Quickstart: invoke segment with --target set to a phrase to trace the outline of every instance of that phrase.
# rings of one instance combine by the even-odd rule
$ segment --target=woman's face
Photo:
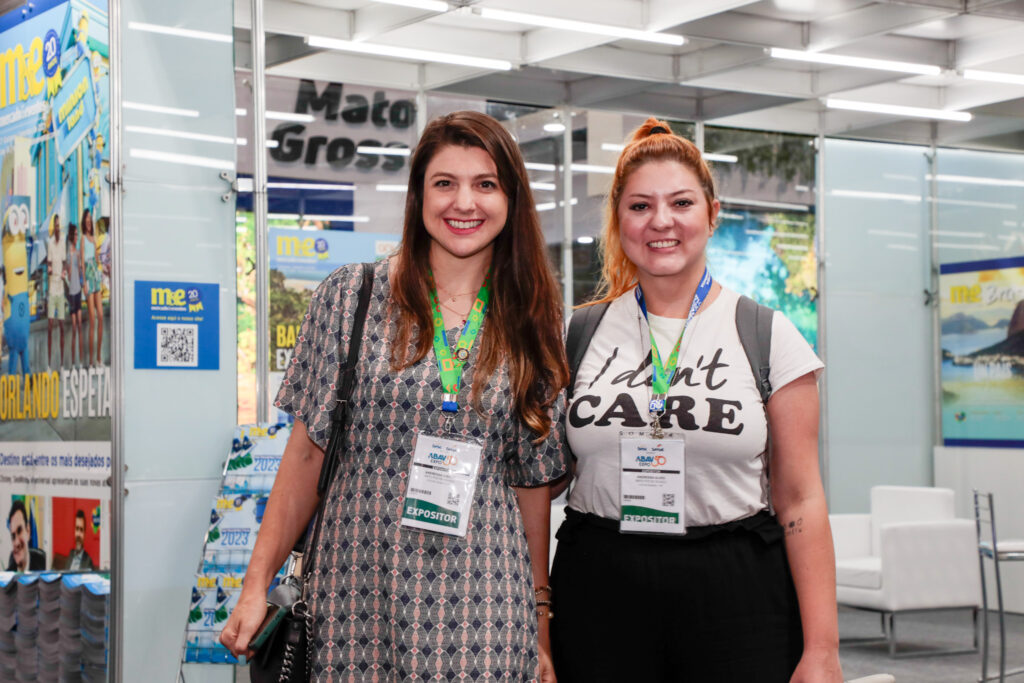
[[[617,209],[622,247],[626,255],[637,267],[641,277],[673,277],[703,270],[705,246],[713,231],[713,221],[719,211],[719,203],[716,199],[710,208],[698,178],[690,168],[675,161],[666,160],[648,162],[637,168],[627,179]]]
[[[508,198],[499,185],[496,165],[488,153],[479,147],[447,145],[437,151],[426,167],[423,200],[423,222],[432,240],[431,252],[432,256],[440,251],[457,258],[468,258],[492,249],[494,240],[503,229],[508,215]]]

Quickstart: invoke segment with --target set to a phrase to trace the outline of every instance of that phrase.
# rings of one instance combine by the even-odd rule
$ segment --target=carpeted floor
[[[978,653],[907,658],[889,658],[887,643],[853,643],[846,639],[881,636],[880,616],[876,613],[840,608],[839,627],[841,640],[840,655],[845,679],[849,680],[877,673],[888,673],[894,675],[897,683],[972,683],[980,678],[981,670],[980,641]],[[967,609],[898,615],[896,619],[897,652],[922,653],[937,649],[971,647],[973,630],[971,614]],[[1007,670],[1024,667],[1024,615],[1008,614],[1006,618],[1007,642]],[[994,612],[989,614],[990,640],[989,677],[998,673],[998,655],[999,649],[998,620]],[[1005,679],[1012,683],[1024,683],[1024,673]]]

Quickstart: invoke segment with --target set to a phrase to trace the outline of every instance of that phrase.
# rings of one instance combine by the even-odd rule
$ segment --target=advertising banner
[[[2,442],[0,446],[0,512],[10,533],[0,534],[0,560],[7,571],[63,570],[68,571],[107,570],[110,564],[109,508],[110,447],[108,442]]]
[[[38,568],[82,570],[109,566],[106,516],[109,502],[110,381],[109,334],[110,277],[109,190],[106,179],[109,162],[109,56],[107,0],[37,0],[0,16],[0,243],[3,252],[0,270],[0,511],[13,533],[0,535],[0,558],[16,571]]]
[[[942,371],[942,431],[945,446],[1024,447],[1024,257],[941,265],[940,270]]]
[[[134,367],[138,369],[184,369],[215,370],[219,368],[219,285],[214,283],[135,281],[135,314]]]
[[[108,396],[108,357],[109,243],[107,236],[109,193],[102,177],[109,160],[106,150],[109,121],[101,103],[108,102],[109,81],[106,14],[95,5],[76,1],[36,3],[32,13],[13,12],[0,20],[0,53],[13,54],[14,78],[0,95],[0,199],[2,216],[3,272],[1,279],[3,322],[0,347],[0,396],[0,439],[109,438],[109,401],[100,401],[98,409],[85,416],[74,405],[82,395]]]

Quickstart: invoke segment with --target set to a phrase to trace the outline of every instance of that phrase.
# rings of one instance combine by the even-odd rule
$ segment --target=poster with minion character
[[[0,245],[3,251],[0,272],[0,442],[55,442],[110,441],[110,292],[109,187],[106,177],[109,166],[109,32],[106,0],[38,0],[0,16],[0,87]]]

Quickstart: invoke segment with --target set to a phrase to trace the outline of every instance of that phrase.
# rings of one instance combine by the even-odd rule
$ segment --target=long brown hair
[[[552,428],[549,409],[569,378],[562,337],[563,319],[559,290],[545,255],[546,248],[520,149],[505,128],[496,120],[479,112],[459,111],[435,119],[427,125],[411,159],[402,241],[392,282],[393,297],[399,313],[390,365],[396,371],[422,360],[432,348],[433,330],[428,272],[431,239],[423,222],[424,177],[429,162],[442,147],[453,145],[484,149],[495,163],[499,184],[508,199],[508,214],[503,229],[495,239],[491,268],[491,294],[471,396],[472,405],[479,410],[481,391],[496,368],[506,358],[516,413],[522,422],[544,439]]]
[[[650,116],[642,125],[633,132],[617,163],[605,209],[605,222],[601,236],[602,252],[602,273],[596,298],[587,305],[613,300],[634,287],[638,280],[637,267],[628,257],[622,247],[618,214],[618,205],[629,177],[641,166],[652,161],[674,161],[688,168],[696,175],[708,205],[709,220],[713,218],[713,204],[716,194],[713,176],[699,149],[692,142],[672,133],[669,124]]]

